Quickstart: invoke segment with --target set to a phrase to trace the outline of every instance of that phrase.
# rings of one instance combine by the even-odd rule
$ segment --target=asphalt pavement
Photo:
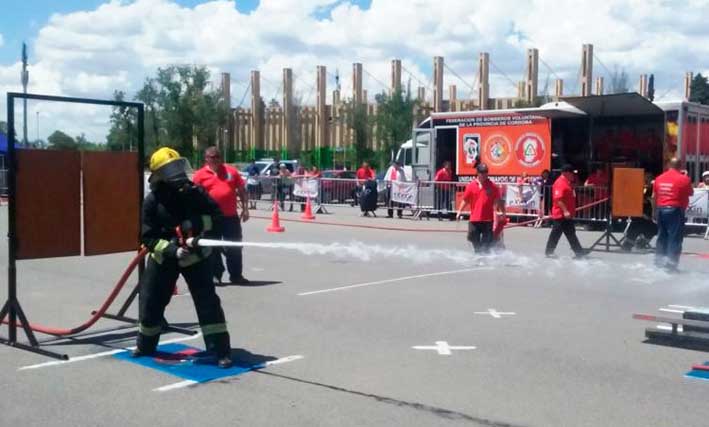
[[[548,229],[516,228],[505,231],[505,252],[488,258],[475,257],[465,237],[466,224],[433,220],[392,219],[359,217],[354,209],[340,208],[309,223],[298,222],[298,213],[282,213],[285,234],[266,233],[271,213],[262,209],[244,227],[245,242],[276,242],[279,247],[245,249],[245,274],[256,286],[229,286],[218,289],[227,316],[236,362],[254,369],[208,381],[188,381],[165,370],[136,364],[114,355],[135,344],[135,327],[104,318],[89,332],[65,341],[38,334],[46,349],[70,355],[69,363],[0,345],[1,374],[0,417],[7,426],[165,426],[197,424],[263,426],[427,426],[450,425],[497,426],[707,426],[709,410],[702,402],[709,389],[709,382],[684,377],[693,365],[709,360],[707,351],[645,343],[644,328],[655,324],[631,319],[633,312],[681,316],[682,307],[709,306],[709,259],[696,255],[683,255],[678,275],[655,269],[651,255],[595,252],[586,260],[574,260],[563,237],[555,260],[542,257]],[[18,261],[18,297],[31,322],[63,327],[78,325],[102,302],[133,255],[128,253],[93,257]],[[171,323],[198,330],[193,305],[183,282],[165,313]],[[202,338],[168,332],[162,341],[203,349]],[[709,253],[709,242],[694,236],[685,240],[685,252]],[[585,246],[598,239],[599,233],[578,231]],[[7,247],[0,248],[1,271],[6,272]],[[0,229],[6,234],[6,207],[0,210]],[[7,280],[3,272],[0,295],[5,300]],[[180,361],[158,360],[159,364],[185,364]],[[187,362],[187,370],[200,368],[199,364]],[[127,314],[136,317],[136,303]]]

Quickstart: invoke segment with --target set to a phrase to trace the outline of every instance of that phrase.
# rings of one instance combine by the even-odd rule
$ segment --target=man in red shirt
[[[672,158],[668,164],[668,170],[656,178],[653,185],[653,195],[655,203],[658,229],[656,248],[655,264],[659,267],[663,267],[676,272],[682,248],[683,235],[685,219],[685,212],[689,203],[689,197],[694,194],[690,178],[680,172],[681,164],[677,158]]]
[[[248,202],[248,197],[245,189],[244,182],[237,169],[224,164],[220,153],[217,147],[208,147],[205,152],[205,166],[194,173],[193,182],[205,188],[211,198],[217,202],[223,215],[221,235],[214,237],[230,241],[242,241],[241,221],[245,222],[249,219]],[[240,284],[246,284],[250,282],[243,276],[242,247],[231,247],[223,249],[229,274],[229,283]],[[221,257],[221,251],[215,250],[212,253],[212,261],[213,275],[217,285],[222,285],[221,277],[225,269]],[[237,195],[243,211],[240,220],[237,210]]]
[[[547,257],[553,257],[557,245],[562,233],[565,235],[569,243],[577,258],[581,258],[587,255],[587,251],[583,249],[576,235],[573,219],[575,214],[576,195],[573,187],[574,177],[574,169],[572,165],[567,164],[562,167],[562,174],[554,183],[552,189],[552,207],[551,211],[552,227],[546,246],[545,253]]]
[[[352,207],[359,203],[359,197],[364,185],[367,180],[374,180],[376,177],[374,170],[370,168],[369,163],[365,161],[361,166],[356,172],[356,187],[352,190],[352,194],[353,200]]]
[[[361,167],[356,171],[356,176],[358,180],[358,184],[363,185],[365,180],[375,179],[375,175],[374,170],[370,168],[369,162],[363,162]]]
[[[464,193],[463,198],[457,213],[457,218],[460,219],[465,208],[470,205],[470,216],[469,229],[467,238],[472,244],[476,253],[484,254],[488,252],[493,240],[493,224],[495,216],[495,208],[502,209],[501,204],[502,201],[499,188],[488,177],[488,167],[483,163],[479,163],[476,168],[478,172],[477,179],[470,182],[467,186]]]
[[[585,182],[583,186],[593,188],[594,201],[600,200],[608,196],[608,187],[609,183],[608,178],[606,174],[601,166],[597,166]]]
[[[441,221],[444,213],[447,217],[451,206],[452,195],[456,185],[452,183],[453,179],[452,169],[450,161],[444,161],[443,166],[435,175],[434,180],[436,183],[434,187],[434,194],[435,208],[438,212],[438,220]]]

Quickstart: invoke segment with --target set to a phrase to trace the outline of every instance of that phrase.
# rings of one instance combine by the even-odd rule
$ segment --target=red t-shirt
[[[654,182],[653,189],[657,207],[678,207],[683,209],[687,209],[689,202],[689,197],[693,194],[693,190],[690,178],[686,176],[674,169],[670,169],[657,177]]]
[[[563,201],[571,215],[572,219],[575,214],[575,192],[571,183],[563,174],[554,183],[552,187],[552,194],[553,204],[551,214],[552,219],[564,219],[563,210],[559,207],[557,201]]]
[[[440,168],[437,172],[435,176],[434,181],[438,181],[451,182],[453,179],[452,173],[450,172],[445,168]]]
[[[244,182],[238,171],[233,167],[222,164],[218,169],[218,173],[206,166],[196,171],[193,177],[193,182],[205,188],[208,193],[217,203],[224,216],[237,216],[237,198],[236,189],[244,186]]]
[[[494,222],[494,212],[495,202],[500,199],[500,189],[489,179],[482,183],[476,180],[472,181],[467,185],[462,199],[470,204],[470,222]]]
[[[365,169],[361,167],[357,170],[356,175],[357,179],[361,180],[374,179],[375,177],[374,170],[370,168],[369,169]]]
[[[604,173],[594,173],[588,177],[585,184],[589,186],[597,187],[594,190],[594,200],[598,200],[608,197],[608,180]]]

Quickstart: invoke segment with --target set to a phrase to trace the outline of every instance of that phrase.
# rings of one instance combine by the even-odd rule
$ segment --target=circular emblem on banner
[[[473,164],[477,162],[479,158],[479,140],[480,138],[478,134],[464,134],[464,140],[463,147],[467,164]]]
[[[525,133],[519,137],[515,145],[515,154],[520,164],[526,167],[535,167],[541,163],[545,154],[545,149],[543,141],[540,136],[534,133]]]
[[[508,162],[512,150],[510,141],[503,135],[499,134],[494,134],[487,139],[485,147],[485,154],[489,163],[495,166],[503,166]]]

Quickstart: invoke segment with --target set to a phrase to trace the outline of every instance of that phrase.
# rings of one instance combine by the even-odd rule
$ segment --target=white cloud
[[[516,92],[514,81],[523,78],[525,49],[532,47],[540,49],[540,87],[557,76],[564,78],[567,94],[576,89],[582,44],[593,43],[595,52],[594,76],[605,75],[607,82],[614,67],[627,70],[633,89],[640,73],[654,73],[657,95],[680,96],[684,71],[702,70],[702,59],[709,55],[709,29],[702,18],[709,15],[709,2],[702,0],[689,0],[679,9],[663,0],[617,0],[602,2],[519,0],[514,2],[447,0],[444,8],[439,0],[373,0],[368,11],[346,2],[333,0],[296,0],[262,1],[259,7],[248,15],[237,12],[232,1],[212,1],[188,9],[166,0],[110,1],[94,10],[55,15],[38,31],[30,63],[30,91],[44,93],[109,98],[115,88],[133,95],[158,66],[180,63],[204,64],[215,72],[231,72],[233,104],[241,102],[252,69],[262,70],[262,96],[281,98],[282,67],[291,67],[295,74],[295,90],[305,102],[314,103],[315,67],[322,64],[328,66],[328,91],[334,89],[334,75],[338,69],[344,97],[351,94],[352,62],[362,62],[366,71],[364,80],[370,99],[388,83],[391,58],[402,58],[405,69],[404,82],[411,80],[413,89],[424,84],[430,97],[432,57],[440,54],[464,82],[445,69],[445,85],[456,84],[459,99],[468,97],[476,80],[478,52],[491,53],[491,96],[513,96]],[[0,64],[0,90],[19,90],[19,64]],[[324,7],[331,8],[328,19],[318,20],[313,15]]]

